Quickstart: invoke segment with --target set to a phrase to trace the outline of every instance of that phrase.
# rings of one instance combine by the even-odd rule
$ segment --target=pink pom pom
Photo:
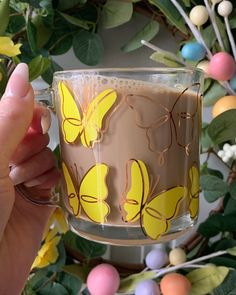
[[[87,285],[88,289],[91,294],[92,295],[114,295],[117,291],[119,287],[120,281],[119,273],[118,272],[115,267],[109,264],[100,264],[91,270],[88,276],[87,281]]]
[[[231,79],[234,75],[236,71],[236,64],[232,56],[229,54],[225,52],[219,52],[214,55],[210,61],[208,69],[208,72],[211,77],[217,80],[222,81]]]

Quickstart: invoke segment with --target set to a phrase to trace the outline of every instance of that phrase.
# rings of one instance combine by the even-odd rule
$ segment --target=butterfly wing
[[[175,129],[176,141],[179,146],[185,149],[186,154],[189,155],[190,151],[191,145],[198,140],[200,129],[200,121],[199,117],[201,112],[200,111],[201,102],[200,99],[201,98],[200,91],[200,85],[201,84],[197,83],[187,88],[181,93],[177,99],[172,112],[174,128]]]
[[[61,99],[60,100],[60,107],[62,119],[62,129],[65,142],[70,143],[74,143],[78,136],[81,132],[83,128],[81,118],[80,111],[79,111],[72,94],[64,82],[60,81],[58,85],[59,94]]]
[[[80,206],[79,201],[75,187],[73,182],[69,171],[65,163],[63,161],[62,163],[62,169],[63,173],[67,188],[67,191],[69,204],[75,216],[79,216],[80,212]]]
[[[127,164],[126,168],[127,182],[128,187],[124,194],[123,201],[124,199],[123,210],[124,208],[123,217],[124,221],[129,222],[133,222],[139,219],[141,210],[147,199],[149,192],[150,188],[149,182],[149,178],[146,166],[141,160],[130,160]]]
[[[115,90],[111,89],[107,89],[102,91],[99,95],[92,100],[88,107],[84,116],[83,124],[84,126],[83,132],[82,132],[80,137],[81,139],[81,143],[86,147],[92,147],[95,141],[99,140],[102,132],[104,129],[104,121],[111,109],[115,103],[117,98],[117,94]]]
[[[158,154],[159,162],[160,165],[163,165],[164,161],[164,153],[168,151],[172,144],[172,129],[170,117],[170,112],[165,106],[160,103],[158,103],[156,99],[148,96],[145,96],[133,94],[128,96],[127,94],[126,101],[130,108],[134,111],[135,115],[135,121],[138,127],[146,129],[146,133],[148,142],[149,149],[154,152]],[[165,134],[165,136],[162,135]]]
[[[195,219],[197,217],[199,208],[199,186],[200,188],[199,179],[199,174],[198,169],[194,166],[192,166],[189,171],[190,184],[191,184],[189,192],[189,196],[190,200],[189,206],[190,214],[191,218]]]
[[[143,228],[145,232],[148,237],[155,240],[168,231],[170,227],[172,219],[174,219],[178,214],[180,205],[182,201],[185,197],[187,192],[186,188],[182,186],[177,186],[166,191],[161,193],[153,198],[150,202],[147,203],[142,211],[142,220]]]
[[[110,211],[109,205],[105,201],[108,195],[108,191],[106,183],[106,177],[108,173],[108,166],[100,163],[93,166],[85,175],[82,180],[80,184],[79,191],[79,196],[81,205],[86,215],[93,221],[99,223],[104,223]]]

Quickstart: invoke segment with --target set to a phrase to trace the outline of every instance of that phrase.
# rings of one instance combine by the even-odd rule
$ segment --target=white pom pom
[[[200,26],[206,23],[208,19],[208,12],[205,6],[201,5],[196,5],[198,6],[193,7],[191,11],[190,12],[189,17],[192,23],[197,26]]]
[[[223,0],[218,6],[218,14],[224,17],[225,17],[229,16],[233,9],[233,6],[231,2],[229,1]]]
[[[234,154],[233,151],[229,150],[228,149],[225,153],[225,156],[229,158],[231,158],[233,155]]]
[[[230,160],[229,159],[227,156],[223,156],[225,157],[222,157],[222,161],[226,163]]]
[[[216,4],[221,2],[223,0],[211,0],[212,4]]]
[[[220,158],[224,157],[225,155],[225,151],[221,150],[219,150],[217,154]]]
[[[211,0],[212,4],[216,4],[221,2],[223,0]]]
[[[224,143],[223,150],[225,151],[230,150],[231,146],[227,143],[225,145]]]
[[[230,149],[233,153],[236,153],[236,145],[232,145]]]

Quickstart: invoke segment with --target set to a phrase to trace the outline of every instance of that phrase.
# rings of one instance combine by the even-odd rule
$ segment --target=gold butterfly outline
[[[164,105],[158,102],[158,99],[144,95],[128,94],[126,97],[126,102],[130,108],[135,112],[135,118],[137,126],[146,130],[146,138],[147,136],[149,150],[157,154],[159,167],[165,163],[165,153],[169,151],[173,144],[173,139],[174,137],[178,146],[185,150],[186,155],[190,155],[190,148],[191,144],[194,139],[195,129],[200,127],[195,124],[195,118],[198,113],[200,102],[200,83],[194,83],[194,84],[186,88],[179,94],[176,92],[177,97],[170,110]],[[191,98],[189,94],[190,88],[197,89],[194,93],[192,90]],[[168,93],[161,94],[166,96],[165,100],[168,101]],[[170,95],[174,95],[173,91]],[[188,98],[188,102],[184,101]]]

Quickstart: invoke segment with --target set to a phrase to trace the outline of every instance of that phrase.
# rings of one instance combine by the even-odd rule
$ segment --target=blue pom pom
[[[197,61],[201,60],[205,57],[206,53],[206,51],[203,45],[197,42],[190,42],[192,43],[187,43],[182,47],[181,54],[184,59],[192,61]]]
[[[230,81],[230,85],[233,90],[236,91],[236,73]]]

